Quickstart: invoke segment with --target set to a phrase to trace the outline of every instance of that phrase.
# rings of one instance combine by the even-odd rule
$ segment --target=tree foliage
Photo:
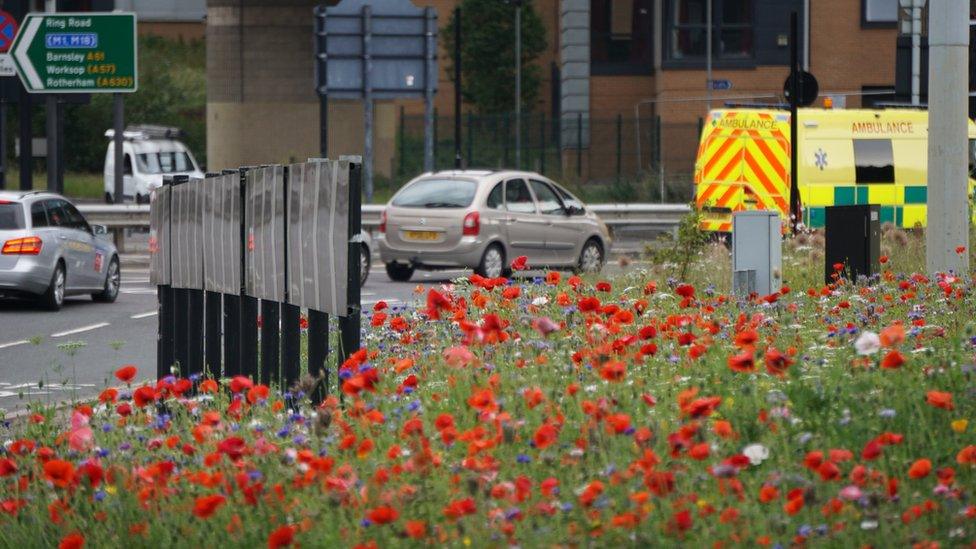
[[[477,112],[486,115],[514,112],[515,78],[515,5],[501,0],[463,0],[460,4],[462,39],[461,53],[462,67],[462,96],[464,101],[474,106]],[[547,46],[544,26],[534,8],[532,0],[524,0],[521,17],[522,103],[524,111],[531,111],[537,102],[541,80],[541,68],[534,62]],[[447,26],[441,32],[448,55],[448,70],[453,79],[454,25],[456,11],[451,16]]]

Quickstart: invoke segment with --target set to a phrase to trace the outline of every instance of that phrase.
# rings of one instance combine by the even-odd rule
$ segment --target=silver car
[[[0,294],[0,298],[23,298],[34,299],[47,309],[60,310],[66,295],[90,294],[96,302],[114,302],[118,296],[120,284],[120,267],[118,253],[113,243],[103,238],[106,232],[103,226],[92,227],[78,210],[65,198],[56,194],[44,192],[0,192]]]
[[[394,281],[408,281],[416,269],[470,268],[482,276],[495,277],[509,274],[510,261],[524,255],[530,267],[568,268],[584,272],[598,272],[604,264],[612,242],[606,225],[576,197],[547,178],[533,172],[462,170],[424,174],[407,183],[390,201],[383,212],[376,242],[388,275]]]

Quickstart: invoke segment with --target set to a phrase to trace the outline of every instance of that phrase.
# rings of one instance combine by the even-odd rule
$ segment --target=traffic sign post
[[[74,13],[36,14],[27,15],[11,47],[15,67],[26,89],[32,93],[130,93],[137,91],[137,77],[136,16],[132,13]]]

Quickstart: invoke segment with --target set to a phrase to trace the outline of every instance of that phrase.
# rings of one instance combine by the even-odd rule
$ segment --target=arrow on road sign
[[[41,79],[27,55],[28,50],[32,44],[33,40],[42,21],[41,18],[29,16],[27,24],[17,36],[13,46],[13,56],[26,86],[31,91],[40,90],[43,86]]]

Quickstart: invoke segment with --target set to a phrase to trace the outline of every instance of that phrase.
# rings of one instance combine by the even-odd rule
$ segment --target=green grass
[[[103,174],[99,173],[66,172],[64,176],[65,189],[63,194],[71,199],[92,200],[102,200],[104,196]],[[33,177],[33,190],[47,190],[47,172],[34,172]],[[7,189],[19,189],[19,170],[7,171],[6,184]]]

